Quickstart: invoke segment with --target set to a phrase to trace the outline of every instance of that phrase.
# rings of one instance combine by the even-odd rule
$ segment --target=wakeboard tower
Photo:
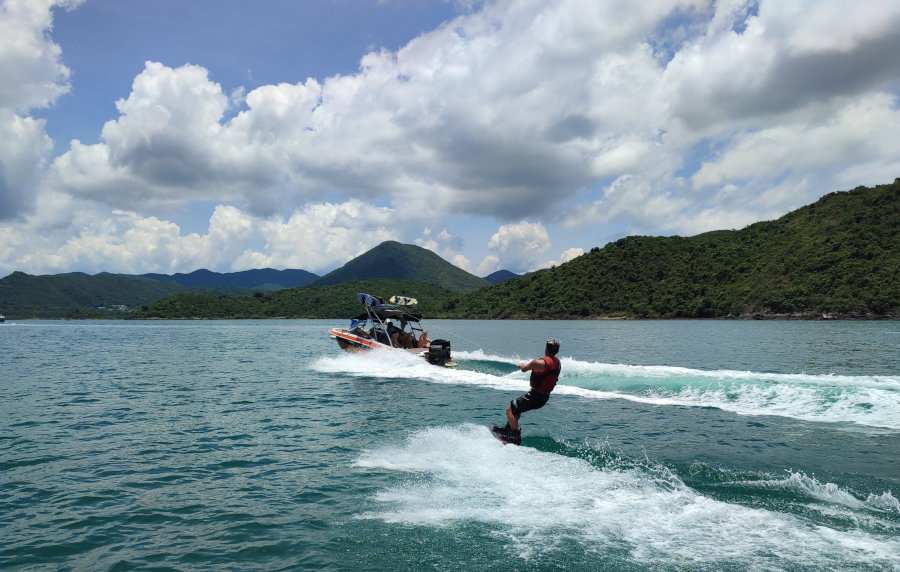
[[[328,330],[331,337],[336,340],[340,348],[349,351],[364,351],[377,348],[404,351],[422,356],[429,364],[447,367],[453,367],[450,342],[442,339],[430,340],[421,324],[422,315],[411,310],[419,302],[414,298],[403,296],[392,296],[386,304],[382,298],[364,293],[358,293],[357,298],[364,306],[366,312],[351,318],[349,328],[335,328]]]

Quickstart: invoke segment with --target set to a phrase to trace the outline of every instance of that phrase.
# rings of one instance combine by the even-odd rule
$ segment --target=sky
[[[627,235],[686,236],[774,219],[834,191],[894,182],[900,171],[900,3],[891,0],[259,0],[0,0],[0,275],[113,272],[130,274],[296,268],[323,275],[388,239],[425,247],[479,277],[501,269],[521,273],[558,264]]]

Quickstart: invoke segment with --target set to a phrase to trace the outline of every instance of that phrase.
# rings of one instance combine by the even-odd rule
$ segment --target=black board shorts
[[[511,401],[511,410],[514,416],[518,416],[527,411],[538,409],[544,406],[548,401],[550,393],[541,393],[534,389],[530,389],[527,393]]]

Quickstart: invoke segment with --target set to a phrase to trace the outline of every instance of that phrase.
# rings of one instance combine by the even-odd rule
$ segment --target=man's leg
[[[507,407],[506,412],[508,420],[508,426],[515,431],[519,430],[518,422],[519,416],[514,415],[512,411],[512,407],[511,405]]]

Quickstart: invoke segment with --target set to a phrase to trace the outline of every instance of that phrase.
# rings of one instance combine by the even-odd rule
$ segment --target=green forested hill
[[[448,262],[430,250],[414,245],[406,245],[392,241],[387,241],[354,259],[332,272],[315,281],[310,285],[319,286],[338,284],[349,281],[376,278],[417,281],[432,284],[459,293],[471,292],[490,284],[485,280],[475,276]]]
[[[446,317],[522,318],[527,317],[555,318],[616,316],[653,317],[718,317],[833,314],[845,317],[900,317],[900,178],[892,184],[832,193],[777,220],[757,223],[738,231],[718,231],[691,237],[629,237],[599,248],[560,266],[474,292],[448,304]]]
[[[347,282],[335,285],[303,287],[266,293],[258,292],[251,296],[235,297],[211,294],[183,293],[160,301],[133,314],[133,318],[163,318],[167,319],[186,318],[335,318],[344,319],[365,311],[355,295],[360,292],[381,296],[386,299],[394,295],[412,296],[421,301],[414,311],[431,316],[437,314],[443,304],[452,298],[454,294],[442,288],[426,283],[380,278]]]
[[[252,294],[253,290],[234,286],[212,287],[187,287],[168,280],[158,280],[143,276],[106,273],[92,275],[78,272],[35,276],[18,271],[0,279],[0,312],[10,319],[113,318],[129,314],[138,308],[181,292],[213,292],[237,296]]]
[[[19,271],[0,279],[0,310],[10,318],[18,319],[37,318],[72,318],[109,317],[126,312],[187,289],[177,284],[128,275],[103,273],[92,276],[84,273],[69,273],[46,276],[34,276]]]

